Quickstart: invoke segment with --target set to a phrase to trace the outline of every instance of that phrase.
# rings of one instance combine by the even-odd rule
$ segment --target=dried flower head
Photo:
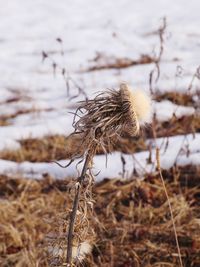
[[[127,84],[124,83],[120,85],[120,90],[109,90],[96,96],[94,99],[81,102],[75,114],[73,125],[75,130],[74,133],[80,133],[83,140],[84,153],[75,155],[67,166],[77,157],[82,157],[82,161],[84,160],[83,168],[76,184],[76,190],[68,229],[67,248],[67,262],[70,266],[75,257],[80,260],[89,251],[88,246],[82,246],[74,247],[73,244],[76,232],[82,232],[78,235],[80,240],[84,240],[82,235],[85,231],[76,231],[77,226],[83,225],[83,222],[87,222],[86,217],[88,204],[92,202],[91,185],[92,187],[93,175],[89,170],[91,169],[93,162],[93,157],[97,148],[100,146],[106,153],[110,149],[110,145],[112,142],[113,137],[119,136],[128,131],[133,136],[138,135],[140,127],[139,123],[146,115],[150,106],[150,100],[141,93],[133,94]],[[83,212],[83,219],[81,224],[76,224],[76,221],[80,205],[79,201],[81,193],[82,186],[88,176],[88,179],[86,189],[83,190],[85,199],[82,204],[86,207],[86,212]],[[141,107],[140,100],[145,102]],[[87,201],[87,194],[89,197],[89,201]],[[88,228],[86,226],[86,234]]]
[[[73,125],[75,129],[75,133],[82,133],[84,138],[85,143],[88,139],[98,141],[100,140],[106,142],[115,135],[120,135],[125,132],[127,132],[132,136],[138,135],[140,127],[140,122],[144,122],[148,116],[150,112],[150,98],[143,93],[144,92],[138,90],[134,92],[130,88],[126,83],[122,83],[119,90],[108,90],[96,96],[93,100],[89,100],[82,102],[77,110],[75,119],[77,115],[79,117],[78,121],[74,121]]]

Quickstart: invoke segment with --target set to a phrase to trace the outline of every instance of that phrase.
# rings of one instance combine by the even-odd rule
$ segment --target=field
[[[146,1],[118,1],[114,10],[112,1],[102,2],[87,0],[87,6],[80,1],[68,0],[68,5],[62,0],[58,4],[54,1],[40,0],[32,2],[15,0],[12,5],[5,4],[0,12],[2,19],[0,47],[3,52],[0,56],[0,212],[0,267],[29,267],[66,266],[67,233],[76,186],[76,181],[84,164],[77,158],[69,165],[75,154],[83,155],[87,148],[88,144],[81,134],[72,135],[74,113],[82,100],[94,98],[99,92],[103,92],[109,88],[118,90],[121,82],[127,82],[133,90],[140,88],[152,98],[151,122],[142,126],[139,135],[134,137],[125,132],[119,139],[115,134],[109,152],[106,156],[104,147],[98,147],[95,152],[92,168],[92,183],[89,171],[81,189],[79,206],[75,228],[75,241],[79,240],[80,244],[73,244],[73,250],[77,245],[78,260],[74,266],[131,267],[150,267],[181,266],[178,249],[180,248],[182,267],[200,267],[200,111],[199,18],[199,1],[192,0],[186,12],[187,1]],[[159,170],[159,162],[169,198],[167,198]],[[175,223],[179,247],[177,245],[173,222]],[[10,15],[13,27],[11,31],[6,30],[11,26]],[[174,220],[171,218],[170,202]],[[159,160],[155,152],[159,150]]]

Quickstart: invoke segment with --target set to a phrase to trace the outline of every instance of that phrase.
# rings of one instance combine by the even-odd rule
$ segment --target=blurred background
[[[200,191],[199,187],[200,169],[200,2],[196,0],[133,0],[100,1],[94,0],[10,0],[6,1],[0,0],[0,215],[0,266],[61,266],[60,253],[66,250],[66,227],[72,199],[69,193],[69,178],[77,177],[76,161],[67,168],[61,168],[56,162],[65,166],[80,148],[81,138],[69,136],[74,130],[72,126],[73,116],[79,101],[94,97],[96,93],[111,88],[118,89],[121,82],[127,82],[133,90],[139,88],[152,97],[152,123],[142,128],[139,136],[134,138],[127,136],[115,142],[106,167],[106,158],[103,151],[98,151],[94,158],[95,181],[101,182],[94,186],[94,202],[86,203],[94,208],[94,213],[89,214],[89,220],[94,230],[89,239],[89,255],[81,266],[117,266],[121,267],[142,266],[179,266],[179,262],[171,219],[162,185],[157,169],[156,148],[160,149],[160,162],[174,214],[184,267],[200,267],[200,243],[199,234],[200,228],[199,209]],[[55,251],[52,244],[56,240]]]
[[[1,34],[0,43],[0,118],[1,158],[12,161],[0,161],[0,173],[6,173],[12,170],[15,174],[17,169],[21,172],[36,172],[40,176],[42,172],[46,172],[46,166],[28,165],[13,165],[14,161],[50,161],[45,156],[40,159],[26,155],[31,142],[27,143],[31,139],[41,139],[47,136],[68,136],[73,130],[72,125],[72,115],[68,114],[69,109],[75,109],[77,101],[92,97],[94,93],[109,88],[118,88],[120,82],[126,82],[134,88],[141,88],[151,95],[154,100],[153,109],[154,115],[159,122],[166,122],[171,120],[174,116],[178,119],[189,116],[190,120],[182,124],[191,128],[191,116],[197,113],[197,108],[199,104],[199,25],[200,21],[198,11],[199,5],[198,1],[178,1],[174,2],[166,1],[111,1],[69,1],[60,0],[59,2],[42,0],[30,1],[16,0],[2,3],[0,13],[1,21],[0,30]],[[172,132],[167,130],[159,135],[167,136],[200,131],[194,128]],[[181,138],[173,151],[175,155],[173,162],[162,166],[171,167],[174,163],[183,140]],[[65,175],[57,166],[53,166],[50,174],[58,177]],[[55,147],[50,154],[58,154],[50,159],[65,159]],[[199,152],[199,139],[193,145],[193,152]],[[114,176],[120,171],[116,170]]]

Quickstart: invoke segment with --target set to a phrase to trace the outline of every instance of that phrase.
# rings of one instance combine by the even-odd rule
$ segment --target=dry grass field
[[[85,241],[91,243],[91,251],[79,265],[83,266],[122,267],[147,266],[151,267],[179,266],[179,262],[173,228],[166,197],[160,177],[157,171],[151,174],[144,175],[142,180],[135,172],[129,179],[117,178],[112,180],[106,179],[94,185],[92,190],[93,198],[93,211],[88,211],[87,216],[90,228]],[[40,180],[35,180],[18,177],[18,179],[1,175],[0,180],[0,244],[0,263],[1,267],[63,266],[63,260],[59,253],[66,250],[66,241],[68,218],[72,203],[73,179],[67,176],[65,180],[56,180],[44,174],[44,178]],[[162,171],[172,207],[184,267],[200,267],[200,180],[200,167],[189,165],[184,167],[175,166],[167,171]],[[28,139],[21,142],[21,148],[15,151],[3,152],[0,157],[18,162],[25,161],[38,162],[68,158],[79,149],[81,140],[78,136],[66,137],[57,135],[38,139]],[[116,141],[113,146],[113,151],[122,151],[127,154],[147,149],[144,140],[153,136],[154,131],[158,137],[173,136],[179,134],[196,133],[200,132],[200,121],[198,116],[173,118],[165,124],[154,120],[153,126],[143,129],[142,135],[138,138],[124,137],[120,142]],[[176,103],[187,105],[193,104],[188,95],[171,94],[163,96],[157,96],[157,99],[168,98]],[[104,152],[100,150],[96,152],[100,154]]]

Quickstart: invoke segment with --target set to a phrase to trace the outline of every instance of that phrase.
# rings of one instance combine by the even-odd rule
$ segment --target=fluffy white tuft
[[[91,244],[90,244],[86,241],[83,242],[79,244],[81,245],[77,246],[73,246],[72,249],[72,258],[74,259],[78,259],[79,262],[83,261],[83,260],[87,254],[89,254],[91,252],[92,248]]]
[[[149,95],[147,95],[144,91],[139,89],[133,90],[129,87],[130,93],[131,91],[130,98],[131,98],[130,101],[131,101],[136,113],[138,119],[141,125],[142,124],[148,123],[151,121],[152,115],[151,99]]]
[[[78,245],[74,245],[72,248],[72,259],[75,261],[82,262],[86,256],[86,255],[90,253],[92,249],[92,245],[87,241],[83,241],[85,242],[82,242]],[[51,254],[55,257],[65,258],[67,255],[67,249],[65,246],[61,246],[57,244],[58,245],[52,246],[51,245],[48,249]]]

